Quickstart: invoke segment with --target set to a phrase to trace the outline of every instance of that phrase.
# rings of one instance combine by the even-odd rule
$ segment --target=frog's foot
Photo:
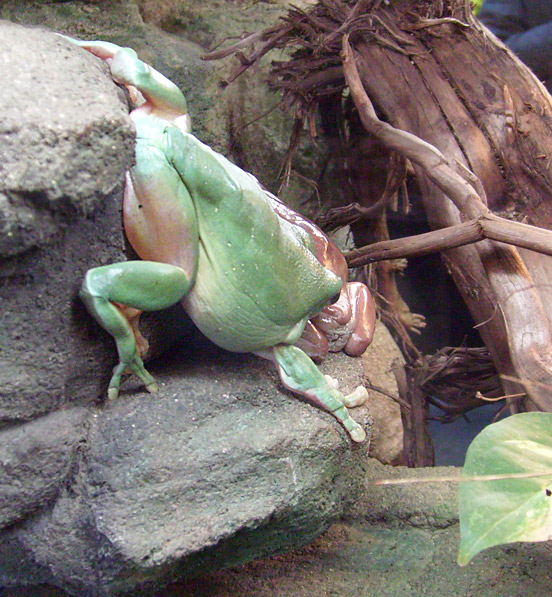
[[[333,415],[345,428],[354,442],[363,442],[366,438],[366,434],[362,427],[352,419],[345,405],[346,397],[330,383],[306,354],[296,346],[280,344],[272,348],[273,357],[278,367],[281,379],[286,387],[308,399]]]
[[[103,328],[111,334],[115,340],[120,362],[114,370],[109,386],[108,395],[110,399],[117,398],[122,375],[128,369],[143,381],[149,392],[157,391],[157,384],[151,375],[146,371],[139,351],[147,349],[137,328],[137,318],[142,311],[153,311],[167,308],[182,298],[189,288],[189,278],[181,268],[167,264],[148,261],[131,261],[91,269],[87,273],[81,289],[80,295],[88,310]]]
[[[348,354],[352,356],[360,356],[366,349],[372,340],[375,327],[376,314],[374,301],[367,287],[359,282],[351,282],[343,286],[338,301],[325,307],[311,320],[313,325],[328,339],[329,351],[336,352],[343,349]]]
[[[110,68],[113,79],[118,83],[125,86],[128,90],[134,103],[142,96],[146,101],[146,109],[169,115],[171,119],[175,119],[175,124],[186,131],[190,131],[190,121],[187,111],[187,104],[184,96],[178,87],[171,81],[150,66],[139,59],[136,52],[132,49],[127,47],[121,47],[109,42],[99,41],[83,41],[68,37],[62,36],[69,41],[79,46],[106,61]]]
[[[120,362],[114,369],[112,377],[109,384],[108,391],[108,399],[113,400],[118,397],[121,380],[122,375],[129,370],[137,375],[144,383],[147,390],[152,393],[157,392],[159,388],[157,382],[145,368],[141,359],[137,354],[131,363]]]
[[[368,392],[364,386],[360,385],[348,395],[343,395],[343,402],[346,407],[351,408],[357,407],[365,404],[369,397]],[[338,380],[328,375],[324,375],[325,378],[328,384],[336,390],[339,390],[339,384]]]

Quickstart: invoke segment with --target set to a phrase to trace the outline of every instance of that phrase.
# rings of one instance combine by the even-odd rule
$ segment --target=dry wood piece
[[[420,370],[420,384],[428,397],[428,401],[437,406],[446,413],[446,418],[450,419],[487,403],[491,400],[504,400],[500,379],[493,364],[489,351],[485,348],[457,347],[444,347],[435,354],[424,358],[419,366]]]
[[[409,405],[409,408],[401,408],[401,416],[403,424],[403,464],[411,468],[434,466],[434,452],[432,439],[429,433],[428,423],[429,419],[429,405],[426,394],[420,382],[421,372],[420,368],[412,365],[403,366],[396,363],[393,369],[401,400]]]

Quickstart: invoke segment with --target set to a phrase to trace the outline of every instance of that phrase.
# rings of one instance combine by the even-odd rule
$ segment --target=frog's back
[[[201,175],[192,181],[183,179],[194,200],[199,228],[199,258],[197,279],[193,289],[185,300],[185,306],[200,329],[216,343],[230,350],[247,351],[262,349],[281,342],[294,342],[300,335],[307,320],[331,300],[340,290],[341,280],[332,272],[323,267],[314,256],[310,237],[302,230],[277,216],[263,190],[254,178],[195,139],[198,145],[199,157],[191,152],[190,157],[209,179],[202,184]],[[214,178],[218,181],[215,187],[210,184]]]

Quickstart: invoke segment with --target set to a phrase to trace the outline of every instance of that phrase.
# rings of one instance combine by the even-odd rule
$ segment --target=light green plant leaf
[[[533,412],[515,415],[485,428],[474,440],[467,451],[465,465],[462,472],[463,477],[487,475],[516,475],[546,473],[541,476],[481,481],[466,480],[461,482],[459,492],[461,537],[458,558],[459,565],[465,565],[479,552],[491,546],[519,541],[544,541],[552,539],[552,413]]]

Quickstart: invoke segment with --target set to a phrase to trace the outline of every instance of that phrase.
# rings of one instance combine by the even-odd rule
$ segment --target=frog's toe
[[[329,375],[325,374],[324,377],[329,386],[335,389],[335,390],[339,390],[339,384],[338,380]]]
[[[135,355],[133,359],[129,362],[120,362],[114,369],[113,374],[108,387],[108,399],[113,400],[118,397],[121,380],[121,376],[125,373],[133,373],[141,379],[145,386],[148,392],[152,393],[157,392],[159,388],[157,383],[153,377],[145,368],[142,361],[138,355]]]
[[[126,368],[126,364],[120,363],[114,368],[112,377],[109,384],[108,391],[108,399],[113,400],[117,398],[119,393],[119,389],[121,381],[121,376]]]
[[[154,378],[145,368],[142,361],[139,356],[136,356],[132,363],[128,364],[132,370],[143,382],[148,392],[153,393],[157,392],[159,388],[157,383]]]
[[[118,396],[119,392],[119,388],[117,387],[109,387],[108,390],[108,400],[115,400]]]
[[[347,395],[343,397],[343,401],[346,406],[350,408],[359,406],[365,403],[369,396],[367,391],[364,386],[360,385],[354,391]]]

